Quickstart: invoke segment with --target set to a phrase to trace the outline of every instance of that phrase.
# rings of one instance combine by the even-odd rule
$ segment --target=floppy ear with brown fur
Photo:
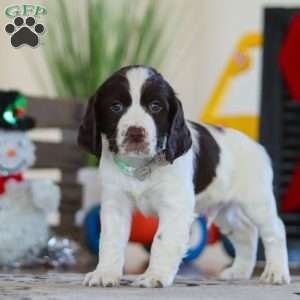
[[[168,137],[167,142],[166,154],[166,158],[171,164],[177,158],[181,156],[191,148],[192,142],[191,135],[189,130],[186,124],[182,107],[181,102],[177,99],[175,94],[171,106],[171,123]]]
[[[100,159],[102,148],[101,135],[96,121],[95,108],[95,98],[94,96],[89,99],[86,111],[79,128],[78,139],[78,144],[90,153],[95,155],[99,159]]]

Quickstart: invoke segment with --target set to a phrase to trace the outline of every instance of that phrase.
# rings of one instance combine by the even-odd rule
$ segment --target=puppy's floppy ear
[[[97,123],[95,109],[95,95],[89,99],[86,111],[82,120],[81,124],[79,128],[78,139],[78,144],[90,153],[95,155],[99,160],[100,158],[102,149],[101,134]]]
[[[174,94],[170,102],[170,122],[171,122],[167,141],[166,158],[169,162],[173,163],[174,160],[182,155],[189,150],[192,144],[192,140],[191,137],[190,132],[186,124],[182,107],[181,103]]]

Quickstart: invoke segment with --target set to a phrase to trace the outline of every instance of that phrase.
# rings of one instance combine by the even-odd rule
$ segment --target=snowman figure
[[[26,103],[26,99],[21,95],[16,92],[0,92],[0,266],[10,265],[19,260],[22,260],[30,252],[38,253],[38,251],[47,245],[49,235],[48,230],[47,214],[57,210],[60,198],[60,191],[57,185],[49,181],[43,180],[24,180],[21,173],[33,165],[35,160],[35,148],[25,131],[34,127],[34,120],[30,117],[25,115]]]

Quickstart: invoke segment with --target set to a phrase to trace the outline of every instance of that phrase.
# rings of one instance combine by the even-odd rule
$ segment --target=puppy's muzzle
[[[126,139],[128,143],[136,143],[134,144],[144,143],[146,135],[145,129],[141,127],[132,126],[130,127],[129,127],[126,133]]]

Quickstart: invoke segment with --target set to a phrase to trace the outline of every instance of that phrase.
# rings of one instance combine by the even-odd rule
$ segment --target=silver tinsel
[[[7,267],[19,268],[24,267],[28,268],[37,267],[44,267],[61,268],[67,268],[75,266],[77,262],[77,254],[79,250],[79,245],[75,242],[69,239],[53,236],[47,241],[47,246],[40,250],[33,249],[28,252],[25,256]]]

